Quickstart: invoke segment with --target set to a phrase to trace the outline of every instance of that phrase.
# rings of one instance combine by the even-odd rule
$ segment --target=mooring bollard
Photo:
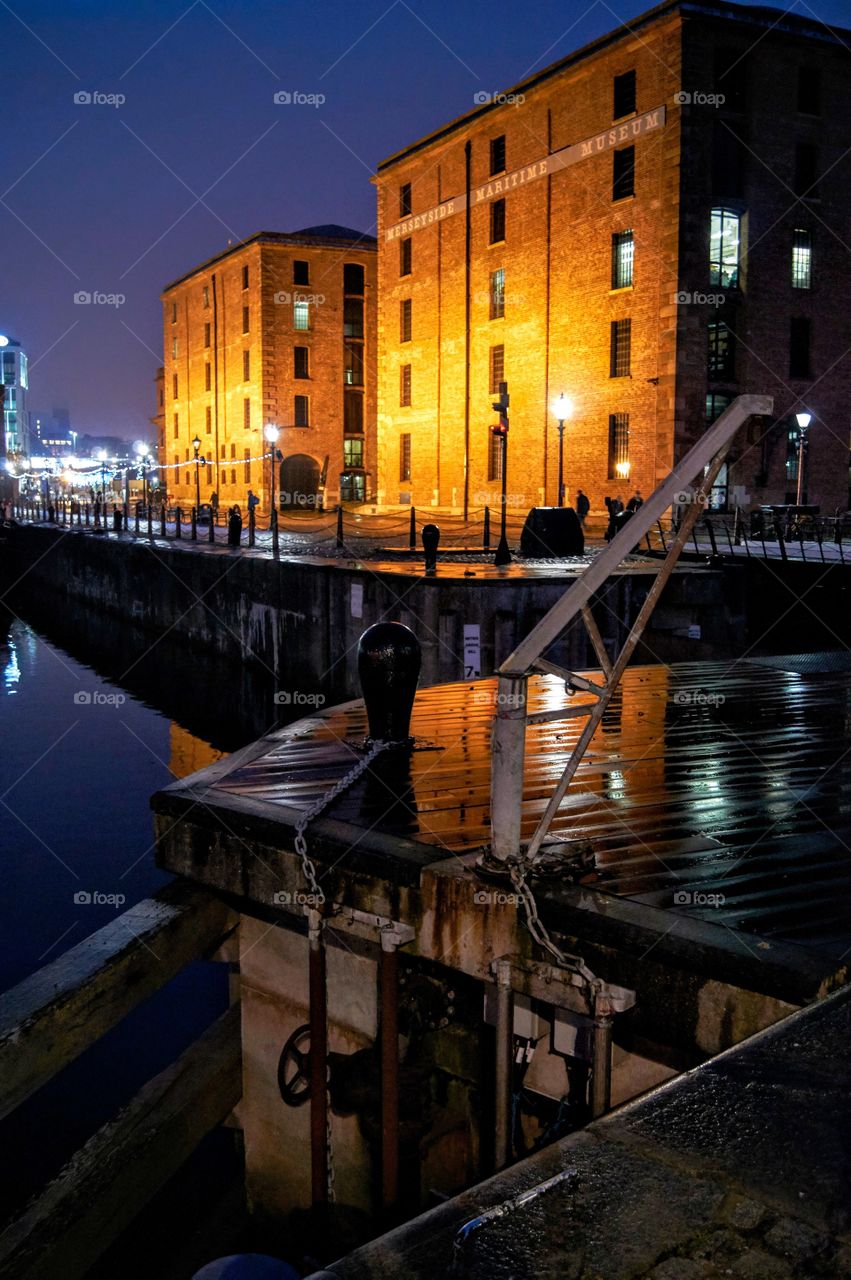
[[[191,516],[190,539],[197,542],[197,512],[194,505],[191,509]]]
[[[412,505],[410,516],[409,539],[409,550],[416,550],[416,509]]]
[[[342,548],[343,544],[343,508],[341,504],[337,508],[336,542],[337,548]]]
[[[421,647],[415,635],[409,628],[398,622],[379,622],[368,628],[360,638],[358,646],[358,671],[368,718],[369,738],[372,742],[404,743],[410,741],[410,721],[421,665]]]
[[[278,514],[277,509],[273,507],[271,515],[272,549],[274,557],[279,555],[279,543]]]
[[[436,575],[437,554],[440,537],[439,527],[432,522],[423,527],[421,535],[425,557],[425,575]]]
[[[181,526],[182,514],[181,509],[178,505],[175,509],[175,540],[181,540]]]

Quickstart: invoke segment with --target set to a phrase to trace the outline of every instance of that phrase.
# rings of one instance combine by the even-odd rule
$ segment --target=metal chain
[[[374,742],[367,752],[346,775],[345,775],[300,818],[296,826],[294,843],[295,851],[300,858],[303,874],[316,901],[315,905],[320,906],[324,904],[325,898],[317,879],[317,874],[315,865],[308,855],[306,832],[308,825],[353,784],[365,771],[378,755],[394,744],[386,741]]]
[[[306,834],[309,824],[354,783],[366,770],[379,754],[394,744],[386,741],[374,742],[364,756],[325,794],[299,819],[295,829],[294,848],[301,861],[302,872],[313,896],[316,908],[324,905],[325,897],[318,883],[316,868],[308,853]],[[333,1154],[331,1108],[326,1106],[327,1189],[329,1202],[334,1203],[336,1178]]]
[[[597,982],[596,977],[579,956],[563,952],[554,941],[539,916],[536,899],[526,880],[527,867],[522,861],[511,865],[510,877],[522,901],[526,918],[526,924],[534,940],[551,954],[559,965],[576,971],[589,982]]]

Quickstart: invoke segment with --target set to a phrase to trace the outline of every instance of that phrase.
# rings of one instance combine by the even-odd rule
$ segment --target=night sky
[[[18,339],[30,355],[30,408],[43,412],[65,404],[76,431],[151,437],[155,370],[163,357],[159,293],[163,285],[233,241],[262,229],[283,231],[334,221],[374,233],[375,201],[369,178],[378,160],[473,106],[475,93],[504,88],[651,7],[640,0],[623,0],[616,8],[601,0],[532,0],[524,5],[504,0],[408,0],[225,2],[46,0],[8,4],[1,0],[3,42],[2,297],[0,329]],[[848,0],[797,0],[789,8],[803,17],[848,25]],[[279,91],[326,96],[323,105],[274,105]],[[77,291],[125,296],[122,304],[75,305]],[[124,104],[75,104],[75,93],[125,95]]]

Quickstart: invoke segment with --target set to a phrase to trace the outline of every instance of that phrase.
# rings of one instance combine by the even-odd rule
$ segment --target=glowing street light
[[[279,437],[279,429],[274,423],[267,423],[264,428],[263,434],[266,441],[269,445],[270,453],[270,507],[272,512],[276,512],[275,487],[275,463],[276,443]]]
[[[562,392],[553,403],[552,410],[558,422],[559,442],[558,471],[558,491],[557,506],[561,508],[564,504],[563,453],[563,441],[565,422],[573,416],[574,408],[573,401]]]
[[[199,452],[201,445],[201,439],[196,435],[192,441],[194,453],[196,488],[196,513],[200,512],[200,471]]]

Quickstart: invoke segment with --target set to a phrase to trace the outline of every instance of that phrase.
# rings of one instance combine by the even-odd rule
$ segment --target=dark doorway
[[[296,454],[285,458],[280,467],[280,506],[307,509],[317,509],[320,504],[319,486],[320,468],[318,461],[308,455]]]

